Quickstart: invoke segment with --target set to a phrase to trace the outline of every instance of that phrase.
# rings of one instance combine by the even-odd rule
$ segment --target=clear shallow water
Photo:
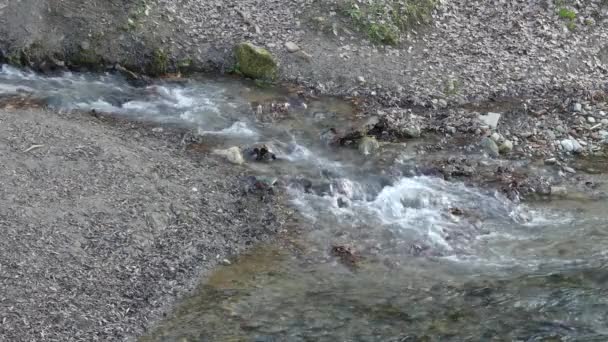
[[[411,172],[417,158],[412,147],[393,144],[383,146],[379,154],[362,157],[356,149],[329,147],[320,136],[331,127],[343,128],[359,120],[348,103],[327,99],[308,101],[287,90],[265,89],[228,79],[203,79],[160,81],[148,87],[134,87],[114,75],[65,74],[57,77],[45,77],[4,66],[0,73],[0,95],[21,94],[41,98],[59,110],[94,110],[119,114],[129,118],[190,127],[207,138],[214,148],[247,147],[264,142],[280,159],[271,163],[247,163],[252,173],[276,177],[287,187],[293,205],[302,215],[306,234],[293,238],[293,249],[262,245],[229,266],[221,267],[161,325],[141,340],[148,341],[602,341],[608,340],[608,224],[608,203],[565,200],[548,203],[516,204],[495,193],[429,177],[415,177]],[[342,262],[330,252],[336,245],[351,245],[360,258],[354,268]],[[267,109],[271,103],[290,106],[287,111]],[[453,215],[454,207],[462,211],[462,215]]]

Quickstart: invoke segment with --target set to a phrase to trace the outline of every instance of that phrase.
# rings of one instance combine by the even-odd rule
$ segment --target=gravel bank
[[[281,229],[286,214],[274,199],[260,201],[259,197],[245,194],[241,188],[245,170],[235,166],[228,167],[220,160],[185,151],[179,130],[156,130],[141,124],[127,123],[75,113],[70,114],[33,110],[0,110],[0,228],[3,237],[0,241],[0,338],[4,341],[118,341],[140,334],[150,321],[158,318],[178,298],[194,286],[204,272],[223,260],[241,252],[250,245],[267,239]]]

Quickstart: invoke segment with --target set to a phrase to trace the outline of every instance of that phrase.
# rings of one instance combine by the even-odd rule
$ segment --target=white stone
[[[479,115],[478,119],[483,123],[488,126],[492,129],[496,129],[498,125],[501,115],[500,113],[490,112],[489,112],[485,115]]]
[[[572,110],[575,112],[581,112],[582,110],[582,105],[579,103],[574,103],[572,107]]]
[[[595,123],[596,121],[594,117],[588,117],[587,120],[589,123]]]
[[[286,41],[285,46],[288,52],[292,53],[296,52],[300,50],[300,47],[296,44],[292,42],[287,42]]]
[[[560,142],[560,143],[563,149],[568,152],[578,153],[582,151],[583,149],[582,145],[575,139],[565,139]]]
[[[567,152],[573,152],[574,150],[574,146],[571,140],[569,139],[565,139],[560,142],[561,147]]]
[[[213,154],[217,155],[222,156],[228,160],[230,162],[234,164],[240,165],[244,163],[245,162],[241,152],[240,148],[236,147],[232,147],[224,150],[215,150],[214,149]]]
[[[500,145],[499,150],[502,153],[508,153],[512,151],[513,149],[513,144],[510,140],[506,140]]]
[[[497,143],[501,142],[503,139],[501,135],[498,133],[496,132],[491,135],[491,139],[495,141]]]

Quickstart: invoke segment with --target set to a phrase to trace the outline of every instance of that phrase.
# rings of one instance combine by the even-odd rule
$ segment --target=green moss
[[[235,54],[237,62],[237,69],[245,76],[255,79],[270,81],[276,79],[278,72],[278,67],[276,62],[272,55],[265,49],[257,47],[250,43],[241,43],[236,46],[235,50]]]
[[[102,57],[95,52],[95,50],[91,48],[87,49],[80,48],[77,52],[72,55],[70,59],[70,64],[73,66],[96,70],[102,69],[104,64]]]
[[[432,20],[432,13],[437,4],[437,0],[420,0],[398,1],[372,0],[361,6],[353,0],[349,0],[343,12],[357,27],[361,31],[366,32],[370,40],[377,43],[388,45],[397,45],[402,34],[406,33],[418,26],[430,23]]]
[[[457,95],[460,91],[461,86],[458,80],[454,79],[449,79],[444,82],[444,94],[447,95]]]
[[[566,26],[570,31],[574,31],[576,28],[577,27],[575,22],[573,21],[569,21],[566,25]]]
[[[560,10],[559,8],[558,16],[562,19],[567,19],[571,20],[571,21],[576,19],[576,13],[572,10],[565,8],[561,8]]]
[[[166,53],[161,49],[156,49],[153,53],[152,58],[150,62],[148,67],[148,71],[151,75],[156,76],[161,76],[167,74],[169,62],[169,59]]]
[[[17,52],[10,53],[10,54],[6,56],[7,63],[11,65],[18,66],[23,66],[22,61],[21,55],[21,51],[17,51]]]
[[[368,28],[368,35],[371,40],[377,42],[387,45],[397,45],[399,39],[400,33],[398,29],[394,26],[389,24],[377,24],[373,23]]]

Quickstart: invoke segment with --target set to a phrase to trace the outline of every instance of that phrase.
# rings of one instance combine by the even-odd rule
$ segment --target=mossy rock
[[[237,63],[237,69],[245,76],[255,79],[266,80],[270,81],[276,79],[278,71],[277,63],[271,54],[265,49],[246,42],[236,45],[235,52]]]
[[[158,77],[167,74],[169,66],[169,58],[167,54],[161,49],[154,50],[152,58],[147,68],[150,75]]]

